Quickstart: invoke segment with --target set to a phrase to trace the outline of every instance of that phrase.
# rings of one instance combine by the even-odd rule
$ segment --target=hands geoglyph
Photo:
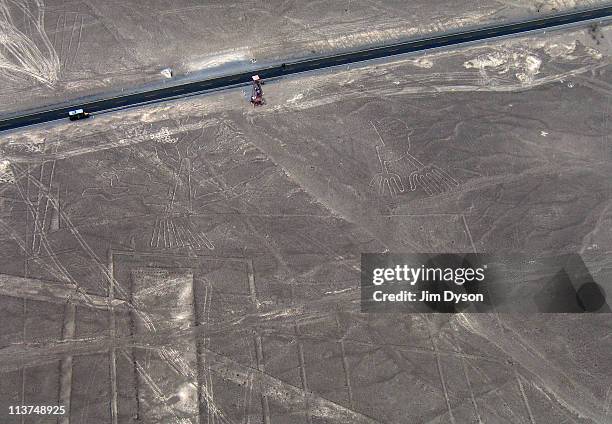
[[[370,122],[381,142],[375,146],[380,168],[380,172],[374,175],[370,182],[370,187],[375,187],[380,195],[389,195],[393,197],[405,192],[406,188],[402,180],[402,175],[408,178],[409,185],[408,190],[414,191],[418,188],[422,189],[427,195],[431,196],[447,192],[460,185],[457,181],[445,171],[437,166],[431,164],[425,165],[407,151],[411,147],[407,137],[405,144],[405,153],[398,157],[395,152],[386,145],[383,137],[374,123]]]

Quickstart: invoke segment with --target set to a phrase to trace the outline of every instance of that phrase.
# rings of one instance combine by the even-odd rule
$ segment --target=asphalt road
[[[489,40],[493,38],[521,34],[533,31],[544,30],[576,23],[594,23],[612,16],[612,6],[552,16],[541,19],[537,19],[489,27],[414,40],[391,45],[288,63],[253,70],[247,73],[235,74],[129,94],[120,96],[77,103],[71,106],[41,111],[0,120],[0,131],[8,130],[67,118],[69,111],[80,108],[89,113],[94,113],[167,100],[250,83],[252,75],[259,74],[262,79],[275,78],[302,72],[310,71],[413,52],[423,51],[440,47],[453,46],[473,42]]]

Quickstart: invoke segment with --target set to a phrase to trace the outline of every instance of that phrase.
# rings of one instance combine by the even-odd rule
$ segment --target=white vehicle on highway
[[[72,110],[68,112],[69,118],[71,120],[78,120],[87,118],[91,115],[90,114],[83,111],[85,110],[82,109],[75,109],[77,110]]]

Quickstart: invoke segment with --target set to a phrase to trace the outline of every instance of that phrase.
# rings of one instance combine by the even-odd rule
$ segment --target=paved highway
[[[414,40],[390,45],[293,62],[253,70],[247,73],[241,73],[181,84],[109,98],[86,101],[68,107],[46,110],[0,120],[0,131],[4,131],[36,124],[67,118],[69,111],[80,108],[89,113],[93,113],[166,100],[249,83],[252,75],[257,74],[264,80],[303,72],[350,64],[362,61],[387,57],[412,52],[423,51],[440,47],[453,46],[500,37],[522,34],[529,32],[556,28],[566,25],[582,23],[596,23],[612,16],[612,7],[604,7],[519,22],[487,27]]]

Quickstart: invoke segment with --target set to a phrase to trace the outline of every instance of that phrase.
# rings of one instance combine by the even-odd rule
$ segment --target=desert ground
[[[612,422],[612,343],[610,314],[364,314],[359,310],[359,254],[366,252],[487,252],[528,255],[579,254],[610,296],[612,208],[610,122],[612,26],[577,28],[383,60],[266,82],[266,106],[253,109],[244,90],[238,89],[100,115],[86,121],[48,124],[0,135],[0,423],[90,424],[105,423],[261,423],[268,424],[441,423],[604,424]],[[114,85],[183,54],[149,35],[153,25],[183,25],[185,35],[164,34],[175,43],[211,29],[195,26],[196,17],[220,11],[186,2],[153,2],[147,11],[128,1],[103,10],[117,26],[109,28],[90,2],[74,2],[86,25],[80,49],[70,72],[87,74],[98,65],[105,84]],[[238,25],[238,30],[255,32],[259,15],[282,14],[286,26],[269,28],[253,49],[265,52],[301,20],[315,16],[318,8],[301,9],[297,2],[265,6],[235,4],[248,26]],[[352,2],[338,6],[339,28],[351,24],[351,14],[377,10],[384,21],[399,8],[399,2]],[[66,405],[69,414],[62,417],[8,416],[8,405]],[[108,51],[109,68],[86,40],[94,34],[114,34],[123,50]],[[494,2],[472,13],[495,16],[532,10],[528,2]],[[44,20],[62,28],[81,18],[47,1]],[[238,44],[219,38],[190,57],[213,55]],[[29,87],[25,100],[54,98],[53,90]],[[158,57],[135,60],[143,45],[161,46]],[[433,169],[443,172],[444,181],[408,178],[415,172],[425,177]],[[126,34],[121,27],[137,17],[145,22],[135,33]],[[301,41],[289,39],[283,48],[294,52]],[[457,5],[460,17],[471,8]]]

